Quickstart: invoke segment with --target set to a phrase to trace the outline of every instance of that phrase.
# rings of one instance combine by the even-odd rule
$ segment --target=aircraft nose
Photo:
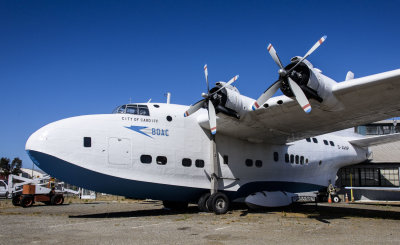
[[[50,129],[49,125],[47,125],[39,129],[30,136],[26,142],[25,146],[25,150],[29,152],[30,151],[37,151],[41,152],[45,151],[45,149],[47,138],[49,134]]]

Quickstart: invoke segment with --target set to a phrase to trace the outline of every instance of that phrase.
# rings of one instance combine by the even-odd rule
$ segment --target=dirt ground
[[[200,213],[194,204],[186,212],[174,212],[164,209],[161,202],[149,200],[142,201],[125,199],[120,197],[104,197],[99,200],[88,201],[76,199],[66,199],[65,204],[60,206],[46,206],[39,203],[29,208],[14,207],[9,200],[0,200],[0,244],[183,244],[322,244],[339,244],[343,243],[360,244],[368,243],[395,244],[400,244],[400,204],[393,203],[387,204],[318,204],[318,208],[312,204],[296,205],[284,208],[255,211],[250,211],[244,206],[237,206],[227,214],[218,216],[211,213]]]

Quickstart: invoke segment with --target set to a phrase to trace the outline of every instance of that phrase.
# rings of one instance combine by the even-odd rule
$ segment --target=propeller
[[[296,100],[302,108],[306,113],[311,113],[311,106],[306,96],[303,91],[300,87],[290,76],[293,70],[305,59],[309,56],[326,40],[327,36],[323,36],[323,37],[319,39],[303,57],[293,66],[289,70],[285,70],[280,60],[274,47],[270,43],[267,47],[268,51],[272,58],[275,62],[280,68],[278,72],[279,74],[279,79],[266,90],[254,103],[252,107],[253,110],[256,110],[275,94],[278,89],[281,88],[283,82],[287,79],[290,89],[293,93]]]
[[[205,65],[204,68],[205,77],[207,86],[207,94],[202,92],[202,97],[205,99],[203,99],[190,106],[188,110],[184,113],[184,116],[187,117],[194,113],[205,106],[207,107],[211,134],[215,135],[217,130],[216,119],[216,113],[215,108],[213,102],[214,95],[237,80],[239,76],[240,75],[235,76],[222,86],[214,92],[210,93],[208,77],[208,72],[207,65]]]

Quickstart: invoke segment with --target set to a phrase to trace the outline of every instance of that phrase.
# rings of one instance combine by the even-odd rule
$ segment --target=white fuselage
[[[149,198],[161,200],[196,201],[202,194],[210,190],[210,174],[212,167],[210,160],[210,147],[209,130],[204,129],[198,124],[197,117],[208,112],[202,109],[190,117],[184,118],[183,114],[188,107],[169,104],[156,104],[148,103],[149,115],[117,114],[92,115],[73,117],[48,124],[31,135],[26,144],[26,149],[36,165],[49,174],[66,182],[95,191],[137,198]],[[367,158],[367,150],[354,147],[348,143],[348,138],[328,134],[316,137],[319,143],[309,142],[305,139],[284,145],[274,145],[244,141],[224,135],[218,134],[216,138],[222,180],[219,183],[219,190],[225,192],[234,200],[238,200],[258,191],[284,191],[296,193],[320,190],[330,184],[334,184],[337,170],[343,166],[360,162]],[[328,140],[328,145],[324,144],[324,140]],[[228,163],[224,163],[224,156]],[[333,141],[333,147],[329,142]],[[288,159],[284,157],[288,153]]]

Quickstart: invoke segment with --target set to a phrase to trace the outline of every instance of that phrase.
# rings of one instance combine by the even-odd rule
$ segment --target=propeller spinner
[[[278,72],[279,74],[279,79],[266,90],[254,103],[252,107],[253,110],[256,110],[275,94],[278,89],[282,87],[282,82],[284,82],[286,78],[290,88],[297,101],[302,108],[306,113],[311,113],[311,106],[306,96],[303,91],[300,87],[290,76],[293,70],[305,59],[310,55],[326,40],[327,36],[323,36],[322,38],[318,40],[306,54],[293,66],[289,70],[285,70],[278,56],[276,51],[272,45],[273,44],[269,44],[267,48],[269,53],[274,61],[280,68]]]
[[[213,135],[215,135],[217,130],[216,119],[216,113],[215,108],[212,102],[213,96],[213,95],[217,93],[234,82],[238,79],[239,75],[237,75],[214,92],[210,93],[208,77],[208,72],[207,65],[205,65],[204,68],[205,77],[207,85],[207,94],[202,92],[202,97],[205,99],[203,99],[190,106],[190,107],[184,114],[185,117],[189,116],[197,111],[204,106],[206,106],[208,111],[209,121],[211,133]]]

